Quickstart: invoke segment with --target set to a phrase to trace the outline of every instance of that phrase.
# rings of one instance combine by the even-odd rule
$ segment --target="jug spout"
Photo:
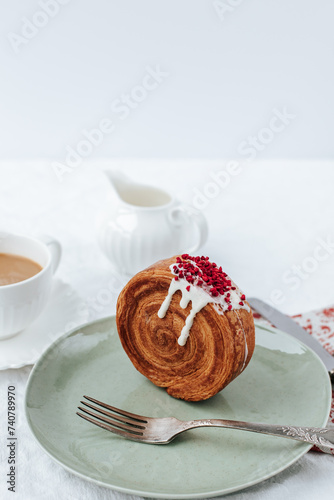
[[[106,170],[104,171],[120,201],[132,206],[134,209],[140,207],[150,208],[152,209],[169,203],[173,200],[170,195],[162,189],[138,183],[133,181],[120,171],[116,170]]]
[[[104,172],[110,183],[113,187],[115,191],[119,198],[123,199],[125,194],[129,189],[133,183],[132,182],[125,174],[118,170],[104,170]]]

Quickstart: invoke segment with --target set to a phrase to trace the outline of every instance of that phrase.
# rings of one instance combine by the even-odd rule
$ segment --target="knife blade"
[[[255,298],[246,298],[252,308],[273,324],[273,325],[281,330],[290,334],[305,344],[317,354],[323,362],[326,367],[333,382],[334,380],[334,357],[313,337],[303,328],[292,319],[262,300]]]

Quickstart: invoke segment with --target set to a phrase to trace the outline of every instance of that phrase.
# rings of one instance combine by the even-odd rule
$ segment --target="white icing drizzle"
[[[186,320],[185,324],[182,329],[180,336],[178,340],[179,345],[183,346],[185,345],[196,314],[206,305],[210,302],[212,298],[209,294],[199,287],[190,284],[190,291],[185,290],[189,283],[183,279],[176,281],[174,278],[171,282],[168,293],[158,312],[159,318],[164,318],[170,305],[172,297],[177,290],[181,290],[182,296],[180,303],[180,307],[184,309],[187,307],[190,301],[192,302],[192,309]]]
[[[230,290],[230,302],[226,303],[224,295],[218,295],[217,297],[213,297],[209,292],[209,288],[204,285],[200,287],[195,284],[190,284],[184,279],[173,279],[170,284],[168,293],[161,306],[158,312],[159,318],[164,318],[168,310],[173,296],[176,291],[180,290],[182,295],[180,303],[180,307],[184,309],[187,307],[190,301],[192,302],[192,307],[190,312],[183,327],[180,335],[178,339],[178,344],[184,346],[187,340],[195,317],[198,312],[209,303],[213,303],[218,314],[223,314],[228,310],[228,306],[232,304],[232,310],[243,309],[250,311],[250,307],[244,302],[243,305],[239,305],[242,293],[233,282],[233,285],[237,290]],[[242,328],[245,338],[245,364],[248,354],[246,336],[243,328]],[[173,266],[176,264],[173,264],[169,267],[174,275]],[[239,322],[242,324],[238,315]],[[186,288],[190,286],[189,291]]]

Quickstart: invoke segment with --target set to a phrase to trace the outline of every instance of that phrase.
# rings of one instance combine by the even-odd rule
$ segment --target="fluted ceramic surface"
[[[15,335],[25,328],[37,318],[44,308],[48,298],[49,293],[44,293],[37,296],[30,302],[22,304],[15,304],[4,307],[0,307],[0,330],[2,338],[7,338]]]

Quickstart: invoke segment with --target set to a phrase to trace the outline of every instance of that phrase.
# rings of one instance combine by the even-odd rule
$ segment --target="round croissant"
[[[255,342],[255,331],[252,313],[246,300],[240,301],[236,307],[229,304],[229,297],[225,304],[230,310],[219,310],[216,299],[208,295],[208,300],[214,301],[206,303],[194,314],[194,298],[187,304],[180,302],[183,296],[199,287],[195,283],[201,284],[197,275],[192,283],[191,278],[181,279],[176,262],[189,262],[187,258],[193,259],[193,264],[195,258],[186,255],[160,261],[135,275],[127,284],[118,297],[116,318],[118,332],[123,347],[136,369],[158,386],[165,387],[171,396],[189,401],[205,400],[219,392],[245,369],[253,354]],[[180,334],[185,328],[188,317],[188,339],[181,339]],[[245,298],[235,284],[234,290],[239,293],[237,301]],[[228,281],[229,287],[235,283]],[[164,303],[165,315],[161,312],[163,308]],[[182,283],[181,289],[175,289]],[[189,319],[192,315],[193,324]],[[213,291],[214,296],[219,293]]]

